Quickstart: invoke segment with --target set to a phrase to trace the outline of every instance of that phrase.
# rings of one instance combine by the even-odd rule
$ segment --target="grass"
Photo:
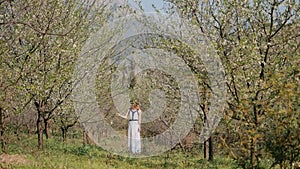
[[[37,150],[36,142],[36,137],[31,136],[20,140],[11,141],[9,145],[9,154],[17,154],[26,156],[26,162],[21,164],[11,163],[0,163],[0,168],[15,169],[82,169],[98,169],[131,168],[146,169],[151,168],[155,169],[168,168],[191,168],[210,169],[219,168],[226,169],[237,168],[235,163],[228,158],[222,158],[216,157],[214,162],[209,162],[203,159],[201,155],[197,151],[185,153],[179,150],[175,150],[167,152],[159,156],[143,158],[131,158],[114,155],[94,145],[83,146],[81,140],[70,140],[65,143],[61,142],[58,138],[53,138],[46,140],[45,139],[44,150],[42,151]]]

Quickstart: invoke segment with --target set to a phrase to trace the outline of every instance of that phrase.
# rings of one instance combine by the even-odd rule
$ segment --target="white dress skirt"
[[[139,112],[137,110],[135,111],[131,109],[129,111],[129,118],[128,135],[128,147],[130,152],[136,154],[141,152],[141,145],[140,132],[138,130],[139,126],[138,117]]]

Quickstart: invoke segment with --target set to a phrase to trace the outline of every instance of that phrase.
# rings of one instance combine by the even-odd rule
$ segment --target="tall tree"
[[[104,2],[95,4],[96,1],[55,1],[51,0],[45,1],[31,0],[29,1],[9,1],[1,2],[4,9],[4,17],[1,23],[4,32],[2,36],[10,36],[10,38],[6,38],[3,44],[10,45],[10,49],[7,52],[10,56],[12,66],[22,83],[21,87],[28,97],[32,98],[37,114],[37,119],[36,123],[38,138],[38,148],[43,149],[43,131],[48,139],[49,135],[48,126],[50,120],[54,117],[57,109],[70,95],[72,91],[72,71],[75,60],[81,49],[82,44],[92,30],[99,25],[104,19],[103,10],[106,5]],[[89,27],[93,24],[95,26]],[[94,24],[95,21],[98,25]]]
[[[202,31],[210,37],[221,57],[226,71],[227,85],[229,93],[228,104],[226,111],[225,110],[226,119],[230,122],[228,126],[232,135],[228,135],[227,140],[224,144],[228,144],[230,151],[239,164],[245,168],[254,168],[258,166],[262,155],[264,140],[263,126],[266,118],[266,114],[271,113],[269,108],[274,105],[273,98],[278,96],[276,92],[281,88],[276,83],[274,74],[280,70],[288,68],[287,61],[287,55],[294,55],[293,51],[298,48],[292,47],[296,44],[299,44],[299,33],[294,28],[292,33],[287,29],[288,25],[299,25],[299,1],[276,0],[268,1],[224,1],[220,0],[214,1],[205,1],[191,0],[183,1],[171,0],[179,14],[199,27]],[[289,62],[295,64],[297,63],[295,58],[289,58]],[[270,85],[269,81],[274,81],[274,84]],[[283,72],[286,76],[289,71]],[[294,48],[291,51],[285,50]],[[282,102],[279,99],[275,102]],[[236,130],[236,134],[231,132]]]

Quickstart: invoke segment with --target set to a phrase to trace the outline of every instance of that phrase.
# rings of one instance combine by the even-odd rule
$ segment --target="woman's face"
[[[132,103],[132,108],[135,109],[139,109],[139,105],[135,103],[133,105]]]

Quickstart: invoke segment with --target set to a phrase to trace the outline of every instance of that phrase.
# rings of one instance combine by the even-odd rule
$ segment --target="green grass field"
[[[9,168],[14,169],[56,169],[87,169],[126,168],[135,168],[142,169],[151,168],[155,169],[166,168],[193,168],[208,169],[219,168],[226,169],[237,168],[237,165],[233,161],[228,158],[221,158],[215,157],[214,162],[209,162],[203,159],[203,158],[199,151],[194,150],[193,152],[183,152],[179,150],[175,150],[167,152],[159,156],[143,158],[130,158],[112,154],[94,145],[83,146],[82,141],[80,140],[69,140],[65,143],[61,142],[59,138],[53,138],[45,140],[44,149],[43,151],[39,151],[36,146],[37,142],[36,137],[32,136],[33,137],[24,138],[20,140],[11,140],[9,144],[9,155],[13,156],[13,158],[19,158],[14,155],[20,155],[24,158],[23,161],[18,163],[16,159],[12,159],[12,162],[0,162],[0,168],[7,169]]]

